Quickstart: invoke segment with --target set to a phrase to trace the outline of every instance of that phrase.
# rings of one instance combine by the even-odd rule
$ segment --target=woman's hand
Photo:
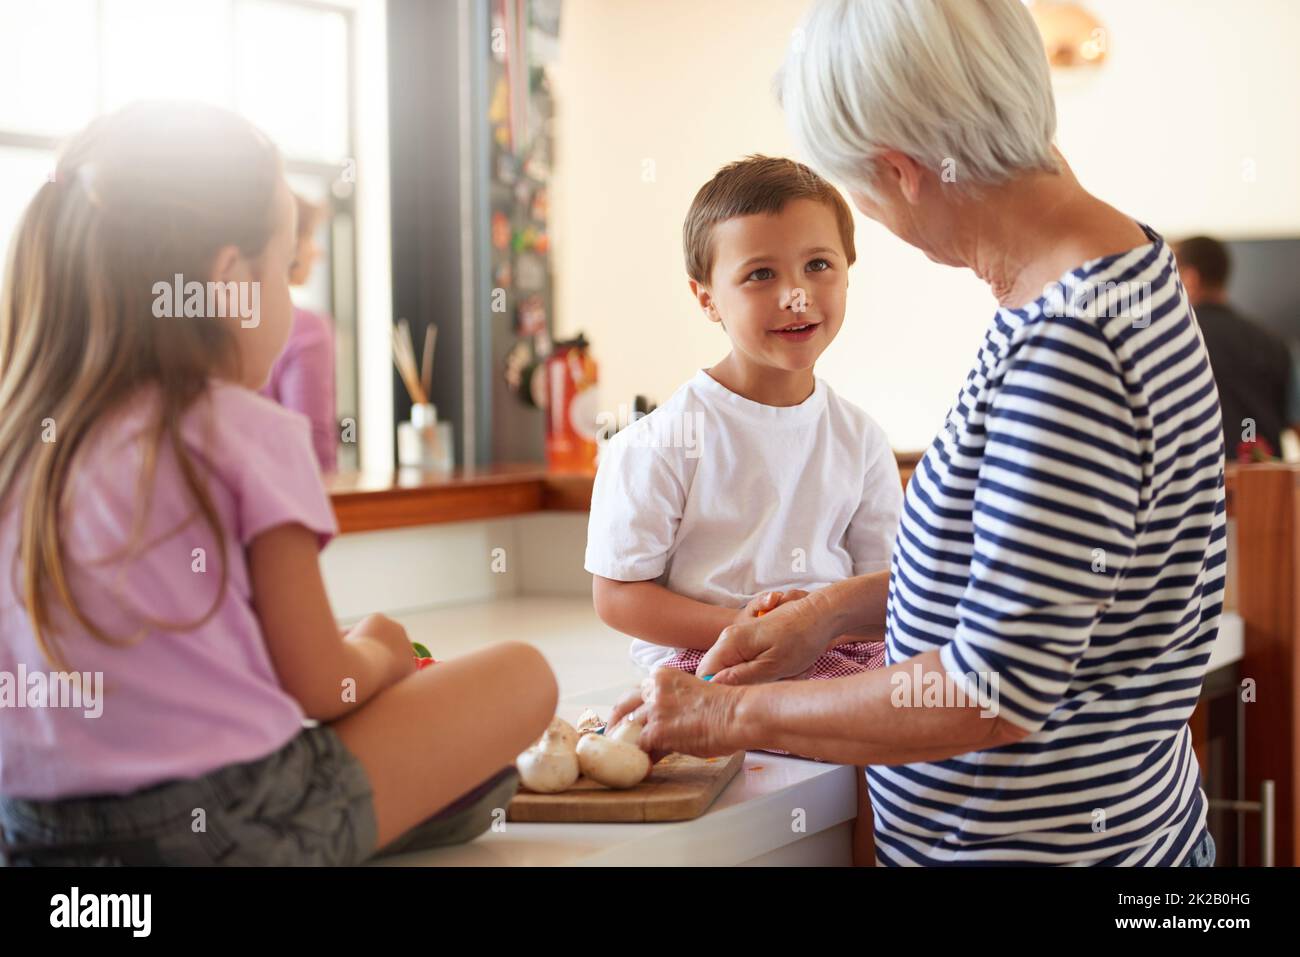
[[[804,593],[802,597],[782,602],[759,618],[743,620],[723,630],[717,641],[705,655],[697,668],[697,675],[714,675],[713,682],[721,684],[752,684],[796,676],[808,670],[836,637],[836,629],[831,615],[814,596]]]
[[[740,623],[761,617],[782,604],[808,596],[809,592],[798,589],[791,589],[784,591],[771,591],[762,593],[749,601],[737,614],[735,620]]]
[[[671,668],[659,668],[643,680],[639,688],[620,701],[611,714],[608,725],[612,729],[623,717],[630,716],[644,723],[639,745],[656,761],[669,753],[677,752],[702,757],[722,756],[743,749],[736,736],[735,710],[737,702],[744,689],[707,683],[685,672]]]

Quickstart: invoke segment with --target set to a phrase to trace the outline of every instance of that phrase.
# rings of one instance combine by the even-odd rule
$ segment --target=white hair
[[[885,149],[895,149],[962,187],[1000,182],[1025,169],[1058,170],[1052,146],[1057,121],[1048,64],[1040,35],[1022,0],[818,0],[795,33],[776,84],[794,142],[815,169],[868,196],[879,199],[873,183],[874,159]]]

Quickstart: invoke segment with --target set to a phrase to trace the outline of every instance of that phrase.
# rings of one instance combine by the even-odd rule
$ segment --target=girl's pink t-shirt
[[[182,439],[211,497],[223,531],[228,578],[221,590],[221,547],[187,490],[170,443],[162,442],[151,488],[143,474],[145,451],[156,414],[156,393],[148,387],[98,423],[76,456],[64,499],[62,549],[73,595],[88,617],[114,638],[137,638],[124,647],[97,641],[52,597],[49,604],[68,669],[82,673],[85,693],[78,702],[65,681],[59,693],[48,677],[53,670],[36,645],[23,604],[18,552],[23,487],[5,497],[0,514],[0,795],[32,799],[127,793],[169,780],[198,777],[219,767],[266,757],[301,731],[305,714],[278,681],[253,605],[246,547],[261,533],[283,524],[298,523],[317,533],[321,548],[338,531],[304,417],[239,386],[217,380],[183,417]],[[141,522],[137,548],[127,551]]]
[[[260,390],[260,394],[306,416],[310,424],[312,441],[322,472],[336,471],[339,430],[335,413],[335,380],[334,341],[331,321],[327,316],[294,306],[291,331],[287,342],[273,366],[266,385]]]

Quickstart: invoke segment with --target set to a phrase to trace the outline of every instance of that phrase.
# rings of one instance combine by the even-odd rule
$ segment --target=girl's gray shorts
[[[376,856],[466,842],[489,830],[498,808],[504,810],[519,785],[514,767],[506,768],[378,852],[375,848],[376,824],[370,782],[361,764],[326,724],[305,729],[274,754],[252,762],[227,766],[198,778],[168,782],[129,794],[32,801],[0,796],[0,864],[19,865],[356,865]]]

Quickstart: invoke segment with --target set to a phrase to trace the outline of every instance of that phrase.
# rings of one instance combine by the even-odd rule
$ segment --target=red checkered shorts
[[[829,650],[821,655],[807,671],[789,680],[826,680],[851,676],[870,670],[882,668],[885,663],[885,642],[849,642]],[[696,649],[679,649],[675,655],[659,666],[674,668],[694,675],[705,651]],[[775,748],[761,749],[778,754],[791,754]]]

